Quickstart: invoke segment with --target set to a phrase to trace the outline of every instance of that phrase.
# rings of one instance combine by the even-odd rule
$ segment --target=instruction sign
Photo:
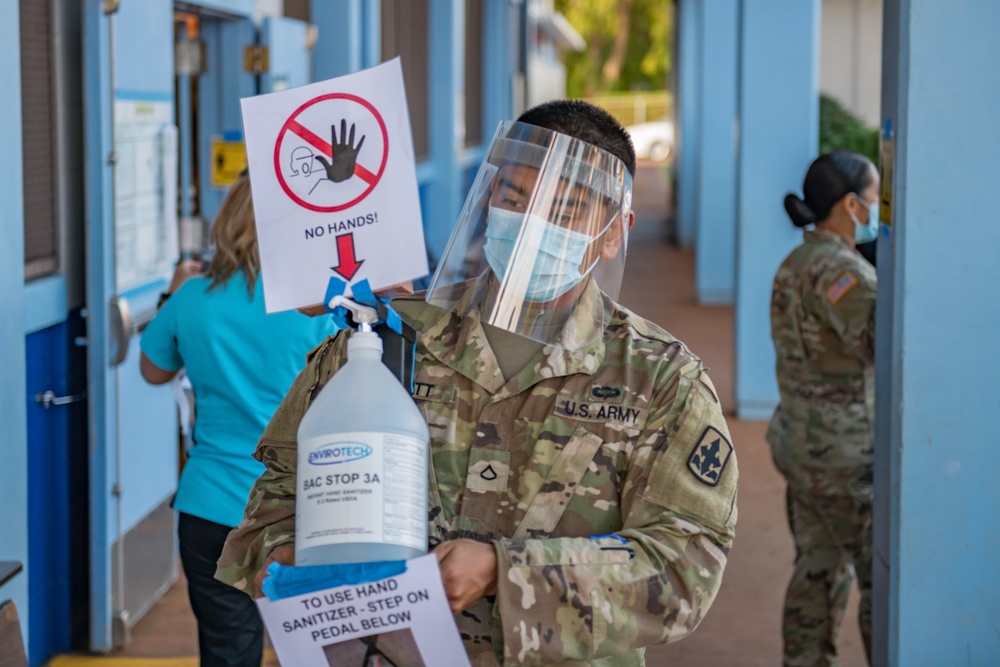
[[[893,193],[895,177],[895,146],[894,135],[890,119],[886,119],[883,132],[880,141],[880,221],[891,228],[894,224],[893,209]]]
[[[267,311],[275,312],[322,303],[331,276],[349,284],[366,279],[374,290],[422,277],[428,270],[414,160],[412,137],[399,58],[344,77],[241,100],[242,112]]]
[[[210,146],[210,183],[213,188],[227,188],[235,184],[239,176],[247,166],[246,148],[243,141],[227,141],[220,137],[213,137]]]
[[[304,667],[367,667],[371,665],[394,665],[412,667],[466,667],[470,664],[445,595],[435,554],[430,554],[407,561],[405,573],[375,581],[342,586],[273,601],[261,597],[256,601],[280,664]]]

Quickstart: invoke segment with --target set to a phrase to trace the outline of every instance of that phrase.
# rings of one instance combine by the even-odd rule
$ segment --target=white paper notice
[[[372,582],[342,586],[275,601],[260,598],[257,603],[280,664],[302,667],[466,667],[470,664],[445,596],[435,555],[429,554],[407,561],[406,573]]]
[[[274,312],[322,303],[330,278],[335,276],[349,283],[367,279],[373,291],[427,275],[428,271],[410,124],[399,58],[372,68],[335,79],[241,100],[242,113],[267,312]]]

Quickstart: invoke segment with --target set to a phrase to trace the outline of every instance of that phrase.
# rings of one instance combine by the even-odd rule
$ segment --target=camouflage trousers
[[[844,469],[806,468],[799,466],[795,470],[783,471],[788,482],[787,511],[796,551],[794,571],[786,592],[783,615],[783,664],[787,667],[817,667],[838,665],[836,642],[845,613],[851,586],[856,574],[860,593],[859,622],[870,664],[871,648],[872,529],[872,472],[870,466]]]

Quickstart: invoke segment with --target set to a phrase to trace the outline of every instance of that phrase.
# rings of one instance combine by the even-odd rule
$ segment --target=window
[[[55,165],[54,140],[51,35],[51,3],[34,0],[19,0],[20,34],[23,189],[24,205],[24,251],[25,279],[29,280],[57,272],[59,265],[55,202]]]
[[[415,156],[418,161],[427,157],[429,153],[428,120],[428,70],[429,0],[382,0],[381,11],[381,56],[384,61],[400,56],[413,134]]]

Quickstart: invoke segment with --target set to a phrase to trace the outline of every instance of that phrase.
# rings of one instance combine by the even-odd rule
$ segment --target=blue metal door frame
[[[17,2],[0,2],[0,54],[5,64],[0,70],[0,89],[4,90],[8,101],[0,112],[0,142],[8,158],[0,162],[0,236],[5,240],[0,246],[0,311],[6,315],[0,319],[0,359],[3,365],[5,382],[0,383],[0,421],[4,425],[5,437],[0,440],[0,486],[4,491],[4,501],[0,506],[0,523],[3,527],[3,538],[0,542],[0,561],[28,562],[28,549],[26,412],[24,397],[25,379],[25,352],[22,316],[25,302],[24,267],[23,188],[19,11]],[[28,577],[22,574],[0,587],[0,600],[13,599],[23,615],[28,610]]]
[[[116,517],[112,489],[115,467],[114,448],[106,445],[118,438],[116,417],[117,395],[116,375],[108,370],[111,364],[111,346],[107,324],[109,317],[108,295],[114,294],[114,231],[110,213],[113,207],[112,184],[113,175],[109,158],[112,154],[111,127],[112,93],[111,70],[111,29],[100,0],[84,0],[84,88],[86,201],[89,257],[86,270],[88,368],[92,369],[88,383],[89,440],[90,444],[89,474],[90,480],[89,500],[91,509],[90,548],[91,612],[90,646],[96,650],[109,649],[112,644],[111,560],[108,547],[112,539],[110,531]]]

